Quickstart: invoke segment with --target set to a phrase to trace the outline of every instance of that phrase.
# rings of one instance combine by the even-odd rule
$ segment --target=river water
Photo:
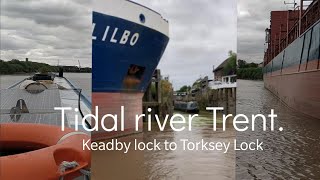
[[[255,125],[260,130],[243,132],[237,132],[237,141],[253,141],[256,139],[263,141],[264,151],[236,151],[236,175],[237,179],[320,179],[320,121],[317,119],[313,119],[295,111],[289,108],[279,101],[272,93],[265,89],[262,81],[255,81],[239,80],[237,91],[237,114],[241,113],[251,117],[251,114],[269,114],[272,108],[278,116],[275,121],[275,131],[261,131],[262,127],[261,123]],[[283,127],[284,131],[280,132],[278,127]]]
[[[191,131],[174,132],[168,123],[163,131],[160,131],[156,122],[152,122],[152,131],[147,130],[148,124],[144,121],[144,132],[118,139],[123,142],[132,142],[136,139],[145,143],[152,142],[156,139],[158,143],[166,141],[170,142],[174,142],[178,145],[176,150],[165,150],[162,143],[161,150],[149,151],[135,151],[132,147],[126,155],[121,151],[92,151],[92,180],[99,180],[106,176],[111,179],[155,179],[192,180],[196,179],[207,180],[217,179],[221,180],[228,179],[235,179],[235,154],[232,143],[227,152],[215,150],[203,150],[199,148],[198,150],[183,150],[182,139],[189,139],[187,140],[194,143],[202,141],[207,142],[220,142],[224,143],[233,142],[235,135],[235,131],[227,125],[226,131],[222,131],[221,126],[221,113],[218,118],[219,123],[217,130],[213,132],[213,121],[212,114],[208,113],[200,113],[198,117],[193,119]],[[189,115],[181,112],[174,112],[182,114],[186,119]],[[188,127],[188,122],[184,126]]]
[[[151,151],[146,151],[144,155],[146,175],[146,179],[188,179],[192,180],[197,179],[235,179],[235,154],[232,143],[231,143],[230,148],[226,154],[221,151],[213,150],[183,150],[181,143],[181,139],[187,139],[191,142],[199,142],[203,139],[204,142],[224,142],[224,143],[233,142],[235,137],[235,133],[232,128],[228,128],[223,132],[220,126],[217,131],[213,131],[213,119],[211,114],[200,114],[199,117],[192,121],[192,131],[188,131],[176,132],[171,129],[170,126],[163,132],[159,131],[144,132],[144,141],[148,142],[154,139],[161,141],[167,140],[171,142],[175,142],[179,145],[176,151],[159,151],[155,152]],[[186,117],[189,115],[178,112]],[[146,130],[147,125],[143,124]]]

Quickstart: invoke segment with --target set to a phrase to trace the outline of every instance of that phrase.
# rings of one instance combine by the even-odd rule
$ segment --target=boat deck
[[[40,123],[56,125],[61,125],[61,113],[54,110],[54,107],[58,107],[61,106],[61,102],[60,98],[55,98],[60,96],[58,89],[47,90],[43,92],[36,94],[29,93],[25,90],[21,89],[5,89],[0,91],[0,123],[7,123],[12,122],[12,116],[10,112],[13,107],[16,107],[17,102],[21,99],[23,99],[27,106],[29,113],[18,113],[20,117],[18,121],[20,123]]]
[[[60,110],[54,110],[54,107],[70,107],[73,109],[65,112],[65,127],[69,127],[74,128],[75,124],[75,116],[77,115],[79,119],[79,129],[83,130],[81,122],[81,113],[73,111],[75,108],[79,108],[79,95],[80,89],[71,83],[68,79],[61,77],[56,77],[53,82],[58,86],[53,86],[41,92],[35,93],[31,93],[19,86],[27,80],[23,80],[10,87],[9,89],[0,89],[0,123],[37,123],[54,125],[61,126],[62,121],[61,120],[62,115]],[[80,108],[84,115],[90,113],[91,113],[91,102],[86,96],[81,93],[80,96]],[[17,102],[22,99],[25,103],[26,108],[27,106],[27,112],[20,112],[12,113],[15,107],[22,106],[23,103],[19,103]]]

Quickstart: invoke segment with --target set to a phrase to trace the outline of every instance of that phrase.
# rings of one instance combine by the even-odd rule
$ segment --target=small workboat
[[[86,121],[85,125],[81,124],[81,120],[77,124],[75,117],[79,117],[80,120],[84,115],[91,113],[91,100],[84,95],[81,90],[61,74],[58,76],[52,73],[38,73],[32,76],[14,84],[7,89],[1,89],[0,92],[0,161],[2,165],[0,169],[0,179],[37,179],[41,180],[48,179],[88,179],[90,175],[90,151],[82,148],[82,141],[90,139],[90,133],[86,132],[83,127],[90,127],[90,119]],[[67,111],[62,115],[61,111],[55,110],[55,107],[71,107],[72,110]],[[62,124],[65,128],[62,132]],[[79,128],[79,132],[74,130]]]
[[[194,101],[175,101],[174,104],[174,109],[176,110],[192,113],[198,113],[199,111],[198,103]]]

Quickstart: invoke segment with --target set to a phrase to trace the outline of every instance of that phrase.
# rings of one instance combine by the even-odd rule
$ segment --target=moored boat
[[[174,109],[176,110],[192,113],[197,113],[199,112],[199,108],[197,102],[191,101],[186,101],[188,102],[182,101],[175,101],[174,104]]]

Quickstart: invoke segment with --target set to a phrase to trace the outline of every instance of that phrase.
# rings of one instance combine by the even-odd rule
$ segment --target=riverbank
[[[263,70],[262,65],[264,64],[260,63],[261,64],[255,63],[254,62],[248,63],[247,61],[239,59],[238,62],[237,75],[237,79],[254,80],[262,80],[263,78]]]
[[[250,67],[248,68],[238,68],[237,71],[237,77],[238,79],[253,80],[263,80],[263,71],[262,67]]]

